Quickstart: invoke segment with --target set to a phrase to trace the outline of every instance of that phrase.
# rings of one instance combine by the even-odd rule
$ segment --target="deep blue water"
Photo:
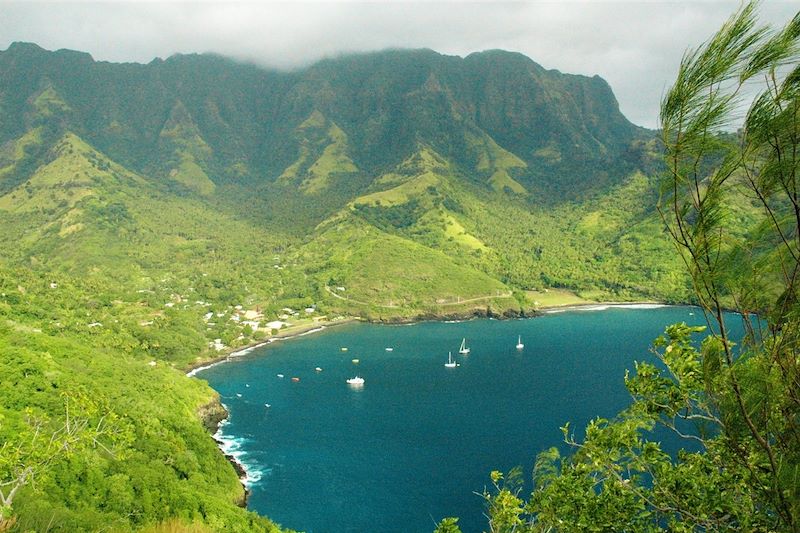
[[[486,529],[481,498],[475,494],[487,485],[490,470],[507,471],[520,464],[529,478],[536,453],[563,442],[559,427],[568,421],[579,430],[594,416],[612,416],[630,402],[622,380],[626,368],[633,368],[633,360],[653,360],[648,348],[666,325],[681,321],[703,325],[702,313],[688,307],[665,307],[654,309],[619,309],[564,312],[526,320],[479,320],[457,323],[425,323],[402,326],[351,324],[295,339],[275,343],[199,373],[219,392],[231,416],[218,435],[251,473],[249,507],[290,528],[315,533],[356,532],[431,532],[442,517],[458,516],[464,533]],[[449,350],[456,356],[462,337],[466,337],[472,354],[458,357],[459,368],[444,368]],[[344,382],[358,373],[367,380],[362,388],[353,388]],[[515,350],[518,335],[522,335],[524,350]]]

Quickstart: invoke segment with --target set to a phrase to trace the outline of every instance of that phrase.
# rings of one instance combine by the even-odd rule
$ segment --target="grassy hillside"
[[[422,313],[447,313],[446,306],[452,306],[462,300],[487,299],[478,308],[492,303],[492,296],[503,295],[508,296],[512,293],[504,284],[480,271],[459,262],[454,258],[408,239],[383,232],[370,225],[355,219],[348,219],[334,224],[303,249],[302,259],[320,283],[328,287],[335,300],[329,300],[328,305],[341,308],[368,318],[386,318],[411,316]],[[500,309],[516,307],[516,303],[512,300],[501,304]],[[456,306],[452,312],[463,310]]]
[[[657,197],[653,180],[640,173],[632,173],[619,186],[581,202],[564,204],[556,208],[530,207],[524,195],[507,190],[488,192],[481,185],[462,178],[461,171],[429,147],[421,147],[420,151],[374,181],[372,191],[357,198],[318,227],[319,233],[305,249],[311,254],[300,263],[312,263],[320,281],[327,276],[334,281],[360,279],[353,291],[359,291],[361,301],[374,302],[403,301],[402,307],[423,307],[458,299],[459,295],[441,287],[424,301],[425,291],[409,281],[435,259],[416,250],[400,261],[401,250],[414,250],[420,245],[441,254],[436,271],[456,282],[464,299],[514,291],[518,298],[499,302],[500,309],[531,307],[534,303],[523,298],[526,290],[557,288],[569,289],[591,299],[612,300],[648,299],[682,301],[689,297],[681,266],[653,208]],[[381,266],[372,267],[351,254],[360,248],[371,250],[370,260]],[[474,284],[464,278],[466,272],[483,280],[484,290],[469,291]],[[395,289],[406,281],[414,285],[398,293]],[[404,268],[409,260],[416,265],[414,269]],[[391,267],[398,262],[397,274]],[[381,244],[372,243],[380,236]]]

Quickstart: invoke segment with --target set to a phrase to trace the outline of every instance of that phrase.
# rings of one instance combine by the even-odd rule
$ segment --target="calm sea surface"
[[[475,495],[489,483],[488,472],[521,465],[529,478],[536,453],[563,442],[559,427],[569,420],[577,430],[594,416],[612,416],[630,402],[622,380],[626,368],[632,368],[634,360],[653,360],[648,347],[668,324],[681,321],[703,325],[703,316],[696,308],[663,307],[654,309],[630,308],[563,312],[525,320],[479,320],[457,323],[424,323],[402,326],[351,324],[295,339],[278,342],[199,373],[221,396],[231,415],[218,434],[226,450],[238,457],[249,471],[250,508],[290,528],[314,533],[363,532],[431,532],[442,517],[457,516],[465,533],[486,529],[481,497]],[[366,384],[356,388],[344,382],[355,375],[363,376]],[[472,351],[468,356],[456,355],[463,337]],[[450,350],[461,366],[444,368]],[[521,334],[524,350],[514,348]],[[730,325],[741,328],[733,316]]]

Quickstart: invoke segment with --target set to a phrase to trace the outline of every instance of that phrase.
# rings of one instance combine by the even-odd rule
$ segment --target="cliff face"
[[[40,125],[54,137],[71,130],[113,159],[133,170],[186,184],[195,191],[211,195],[215,185],[234,183],[247,188],[273,182],[304,155],[309,156],[310,140],[297,132],[311,117],[323,117],[328,130],[335,127],[340,157],[326,160],[328,173],[353,174],[349,180],[368,186],[371,177],[406,160],[424,144],[458,166],[467,178],[476,179],[487,171],[480,154],[489,147],[498,146],[523,162],[514,172],[514,180],[557,201],[609,183],[632,168],[627,149],[647,132],[629,123],[620,112],[610,87],[601,79],[548,71],[521,54],[498,51],[477,53],[464,58],[445,56],[429,50],[398,50],[328,59],[296,72],[270,71],[211,55],[176,56],[144,65],[96,62],[87,54],[69,51],[48,52],[32,44],[16,43],[0,54],[0,143],[11,141]]]
[[[225,408],[221,403],[217,394],[214,399],[208,403],[201,406],[198,410],[198,416],[204,426],[212,436],[218,431],[220,423],[224,420],[228,418],[229,414]],[[242,464],[234,457],[226,453],[221,448],[221,453],[223,453],[241,481],[243,490],[241,494],[236,497],[235,504],[242,508],[246,508],[249,491],[244,482],[248,474]]]
[[[212,435],[216,433],[219,428],[220,423],[228,417],[228,413],[224,406],[221,403],[217,394],[213,400],[208,403],[201,406],[198,410],[198,416],[204,426]]]

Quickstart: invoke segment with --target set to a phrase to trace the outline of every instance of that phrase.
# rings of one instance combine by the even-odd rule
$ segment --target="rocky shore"
[[[224,443],[217,438],[222,422],[228,418],[228,412],[224,405],[220,402],[219,397],[215,395],[214,399],[200,407],[197,413],[203,425],[210,434],[220,450],[225,457],[232,466],[237,475],[244,490],[243,495],[236,503],[242,508],[246,507],[249,494],[249,490],[245,482],[248,474],[244,466],[232,455],[225,452],[223,448]]]

